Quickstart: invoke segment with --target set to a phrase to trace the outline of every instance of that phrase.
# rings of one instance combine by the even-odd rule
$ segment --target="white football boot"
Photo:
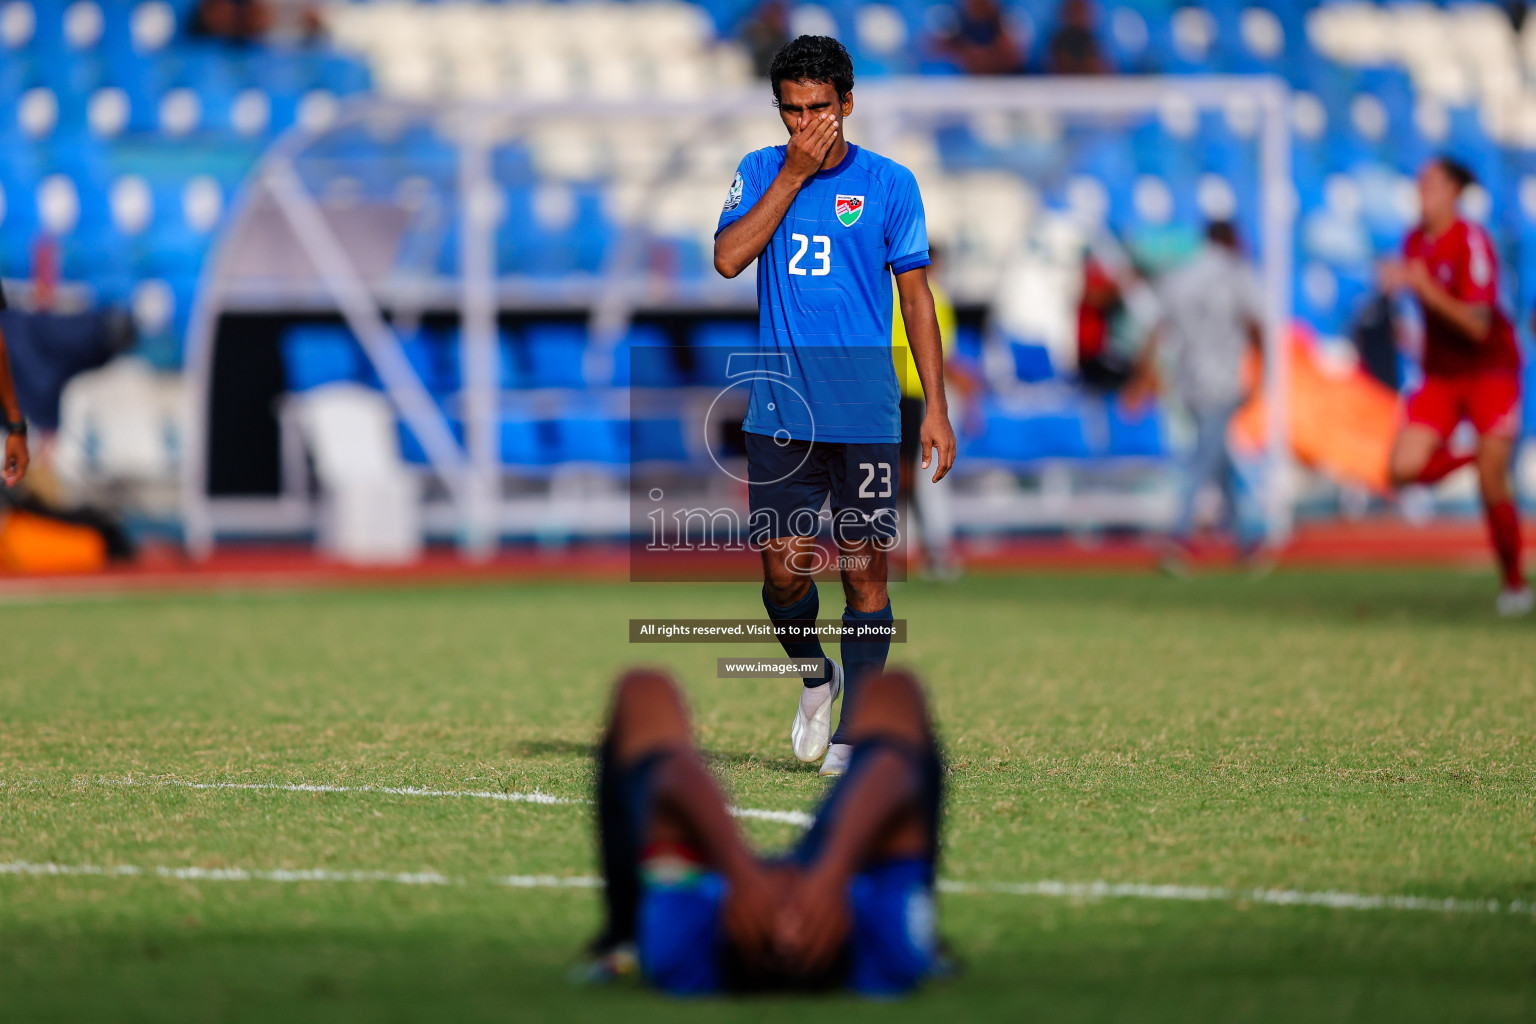
[[[812,763],[822,759],[827,752],[830,739],[833,703],[842,694],[844,675],[841,666],[829,658],[832,670],[829,681],[813,688],[803,686],[791,730],[792,749],[797,759],[806,763]]]
[[[1496,601],[1496,611],[1502,617],[1518,617],[1530,613],[1536,601],[1536,596],[1529,587],[1521,587],[1517,589],[1505,589],[1500,592]]]
[[[852,744],[836,743],[829,746],[826,756],[819,770],[819,775],[825,777],[842,776],[846,772],[854,748]]]

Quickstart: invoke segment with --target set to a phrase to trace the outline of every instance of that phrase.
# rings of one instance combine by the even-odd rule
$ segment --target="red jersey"
[[[1488,337],[1480,343],[1472,340],[1450,322],[1424,307],[1425,335],[1423,370],[1429,376],[1457,376],[1493,371],[1519,372],[1521,360],[1513,326],[1498,304],[1498,261],[1486,232],[1480,226],[1458,219],[1435,239],[1428,238],[1421,226],[1410,233],[1404,243],[1405,260],[1423,262],[1430,275],[1455,298],[1463,302],[1488,306],[1494,320]]]

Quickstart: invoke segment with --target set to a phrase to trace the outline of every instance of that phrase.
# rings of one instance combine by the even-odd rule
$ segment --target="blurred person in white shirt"
[[[1193,260],[1164,276],[1157,289],[1163,309],[1161,320],[1143,354],[1138,392],[1144,392],[1158,362],[1166,368],[1172,388],[1188,412],[1195,429],[1195,445],[1187,460],[1165,568],[1179,573],[1192,546],[1199,495],[1207,484],[1217,483],[1224,500],[1225,526],[1237,542],[1240,556],[1247,559],[1259,553],[1262,535],[1246,528],[1240,502],[1241,480],[1227,443],[1231,421],[1251,394],[1253,383],[1248,377],[1252,353],[1262,346],[1263,303],[1257,277],[1242,251],[1233,224],[1218,220],[1207,227],[1205,244]]]

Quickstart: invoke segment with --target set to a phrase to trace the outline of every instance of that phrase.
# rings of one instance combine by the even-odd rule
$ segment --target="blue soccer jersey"
[[[850,144],[842,162],[807,179],[757,262],[762,361],[754,368],[745,431],[809,441],[875,443],[900,441],[899,390],[891,357],[892,275],[929,265],[928,243],[923,206],[914,176],[902,165]],[[758,149],[742,159],[719,220],[717,233],[744,216],[767,190],[784,163],[786,146]]]

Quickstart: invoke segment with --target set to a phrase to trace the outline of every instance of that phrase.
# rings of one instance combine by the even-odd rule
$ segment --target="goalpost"
[[[453,534],[469,557],[489,556],[504,533],[557,528],[564,536],[621,535],[631,528],[626,498],[615,491],[573,494],[551,485],[545,493],[507,495],[498,424],[503,405],[529,396],[502,392],[498,382],[498,315],[523,309],[566,311],[587,320],[593,360],[608,357],[638,311],[747,313],[757,306],[750,272],[730,282],[713,275],[657,275],[645,261],[652,242],[671,237],[703,250],[736,162],[750,147],[783,141],[765,86],[749,92],[641,102],[584,100],[423,105],[372,97],[350,100],[325,127],[296,127],[272,144],[243,186],[201,279],[187,338],[182,471],[183,521],[189,548],[203,557],[222,533],[267,534],[313,529],[316,519],[308,494],[288,484],[278,496],[209,495],[210,417],[221,318],[239,313],[339,314],[359,341],[383,391],[424,451],[428,470],[441,486],[423,516],[430,529]],[[1286,344],[1293,270],[1289,91],[1279,78],[1242,76],[893,80],[858,85],[850,139],[900,159],[909,140],[931,139],[942,127],[994,116],[1100,120],[1155,117],[1172,103],[1199,113],[1221,113],[1241,101],[1252,114],[1259,235],[1255,249],[1265,300],[1266,453],[1262,505],[1269,538],[1284,541],[1292,526]],[[553,179],[596,183],[617,222],[596,273],[532,274],[499,268],[497,231],[505,215],[505,173],[515,148],[535,188]],[[404,354],[397,322],[432,312],[458,318],[463,442]],[[988,252],[968,254],[955,289],[962,300],[985,303]],[[410,266],[410,248],[425,229],[456,247],[447,271],[431,256]],[[1063,528],[1099,518],[1091,508],[1069,502],[1048,509]],[[1030,189],[1029,168],[1003,162],[989,170],[1018,176]],[[925,194],[932,183],[935,168],[913,167]],[[426,133],[439,145],[412,147]]]

